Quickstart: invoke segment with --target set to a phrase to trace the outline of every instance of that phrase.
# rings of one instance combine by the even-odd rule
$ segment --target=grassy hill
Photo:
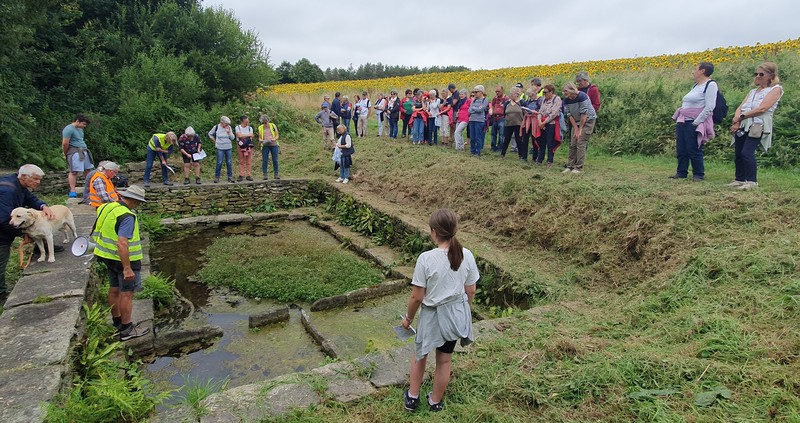
[[[516,289],[540,293],[527,310],[515,310],[503,322],[503,337],[479,341],[471,353],[454,356],[454,376],[446,397],[447,411],[436,416],[426,412],[410,416],[402,411],[401,389],[383,389],[378,395],[347,406],[334,403],[296,413],[284,421],[621,421],[800,421],[800,214],[800,177],[791,160],[796,141],[796,76],[800,68],[797,51],[727,61],[718,71],[733,109],[739,104],[751,81],[748,75],[764,58],[779,62],[787,93],[777,114],[784,150],[777,146],[758,160],[786,166],[759,169],[759,190],[742,192],[723,187],[734,175],[728,136],[722,135],[708,146],[707,181],[699,183],[666,179],[674,172],[671,113],[691,86],[686,63],[664,68],[609,71],[594,78],[604,93],[605,106],[600,118],[601,133],[591,142],[584,175],[562,175],[558,167],[547,169],[489,155],[479,159],[443,147],[411,146],[408,141],[371,138],[356,141],[351,191],[410,221],[422,224],[436,207],[451,207],[460,215],[463,244],[513,273]],[[282,142],[282,168],[286,175],[335,177],[329,155],[321,152],[318,132],[314,127]],[[296,94],[283,97],[302,113],[311,115],[317,106],[316,94]],[[566,148],[556,152],[556,164],[566,162]]]

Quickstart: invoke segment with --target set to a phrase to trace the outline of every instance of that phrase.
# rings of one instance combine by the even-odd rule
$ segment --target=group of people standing
[[[384,134],[384,124],[388,122],[388,138],[409,137],[414,145],[441,145],[450,146],[452,142],[456,150],[463,150],[468,142],[472,156],[480,157],[484,149],[485,135],[490,131],[492,151],[505,156],[510,145],[512,152],[518,152],[520,160],[528,161],[529,150],[534,163],[552,166],[554,154],[564,136],[569,136],[569,162],[564,172],[580,173],[584,167],[586,147],[593,132],[601,102],[599,89],[590,80],[586,71],[575,76],[575,83],[567,83],[562,88],[563,98],[556,94],[556,88],[551,84],[543,86],[540,78],[533,78],[528,89],[518,82],[506,96],[504,86],[495,87],[495,96],[490,100],[483,85],[477,85],[470,91],[458,88],[452,83],[444,90],[406,89],[402,98],[393,89],[387,98],[378,93],[374,104],[370,103],[368,92],[364,91],[358,99],[355,108],[359,123],[356,128],[358,137],[367,137],[366,124],[373,108],[378,126],[378,137]],[[315,119],[322,127],[324,149],[334,148],[333,129],[341,118],[346,131],[351,131],[349,126],[354,108],[346,97],[337,92],[333,101],[329,104],[329,96],[325,96],[321,108]],[[402,131],[398,130],[402,121]]]
[[[221,115],[219,122],[208,131],[207,135],[214,143],[216,152],[215,183],[220,181],[222,167],[225,163],[228,183],[236,183],[233,177],[232,156],[233,149],[236,145],[238,160],[238,181],[252,181],[252,161],[256,148],[260,147],[262,155],[262,171],[264,180],[268,180],[268,168],[270,155],[272,159],[273,175],[274,179],[279,179],[279,134],[277,126],[263,113],[259,118],[260,125],[256,128],[251,126],[248,116],[241,116],[238,125],[232,127],[231,118]],[[155,133],[148,142],[144,178],[144,186],[149,188],[151,170],[156,159],[160,160],[162,181],[165,186],[173,185],[169,178],[171,169],[166,160],[176,149],[180,151],[184,166],[184,185],[190,185],[190,171],[194,170],[195,184],[201,184],[199,161],[206,157],[202,147],[202,140],[190,125],[178,138],[174,132]]]
[[[734,180],[728,186],[741,190],[749,190],[758,186],[757,177],[757,164],[755,153],[760,146],[765,152],[770,148],[774,131],[773,115],[784,92],[780,82],[777,65],[771,62],[765,62],[758,66],[753,75],[755,88],[750,90],[734,113],[730,130],[733,137],[735,173]],[[727,107],[723,102],[717,82],[711,78],[715,68],[711,62],[700,62],[694,68],[692,74],[695,83],[690,91],[683,97],[681,105],[672,117],[676,122],[676,138],[677,164],[676,172],[670,179],[688,179],[689,164],[692,168],[692,180],[696,182],[705,180],[704,145],[715,136],[714,123],[720,123],[728,109],[720,110],[721,107]]]

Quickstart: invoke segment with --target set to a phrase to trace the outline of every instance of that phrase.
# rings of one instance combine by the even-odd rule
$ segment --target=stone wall
[[[190,216],[257,211],[268,200],[273,204],[277,204],[281,197],[287,194],[300,195],[306,191],[309,185],[309,180],[292,180],[290,179],[247,182],[194,185],[176,185],[169,187],[156,184],[147,189],[148,203],[143,206],[141,210],[171,216]]]
[[[37,191],[40,194],[57,194],[66,195],[69,189],[67,177],[68,171],[46,171],[41,184]],[[119,174],[125,176],[128,180],[130,184],[141,184],[143,181],[145,162],[135,162],[121,165]],[[180,158],[170,157],[169,163],[178,173],[182,168],[182,162]],[[83,174],[79,173],[76,187],[78,192],[81,192],[84,184]],[[155,181],[160,181],[161,173],[160,167],[157,164],[154,168]],[[180,178],[174,178],[176,181]],[[96,160],[95,165],[97,164],[98,160]]]

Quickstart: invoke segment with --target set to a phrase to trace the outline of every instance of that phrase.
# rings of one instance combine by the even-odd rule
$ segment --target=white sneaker
[[[583,172],[579,169],[572,169],[571,173],[575,174],[579,174]]]
[[[736,188],[739,190],[748,190],[756,188],[759,184],[756,182],[746,181]]]
[[[349,179],[344,179],[342,182],[343,184],[347,184],[349,181]]]
[[[746,182],[742,181],[735,180],[730,183],[729,183],[724,186],[731,187],[737,187],[741,186]]]
[[[343,181],[344,180],[340,177],[341,178],[337,178],[335,182],[336,182],[338,183]]]
[[[568,168],[566,168],[560,173],[566,174],[572,172],[572,169]]]

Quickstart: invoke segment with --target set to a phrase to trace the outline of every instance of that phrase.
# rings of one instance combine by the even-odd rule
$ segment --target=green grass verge
[[[268,298],[280,301],[305,301],[310,302],[323,297],[341,294],[354,289],[377,284],[383,280],[379,269],[341,248],[330,236],[303,223],[285,224],[279,233],[263,237],[233,236],[218,239],[206,251],[207,263],[199,273],[200,279],[211,285],[230,286],[250,298]]]

